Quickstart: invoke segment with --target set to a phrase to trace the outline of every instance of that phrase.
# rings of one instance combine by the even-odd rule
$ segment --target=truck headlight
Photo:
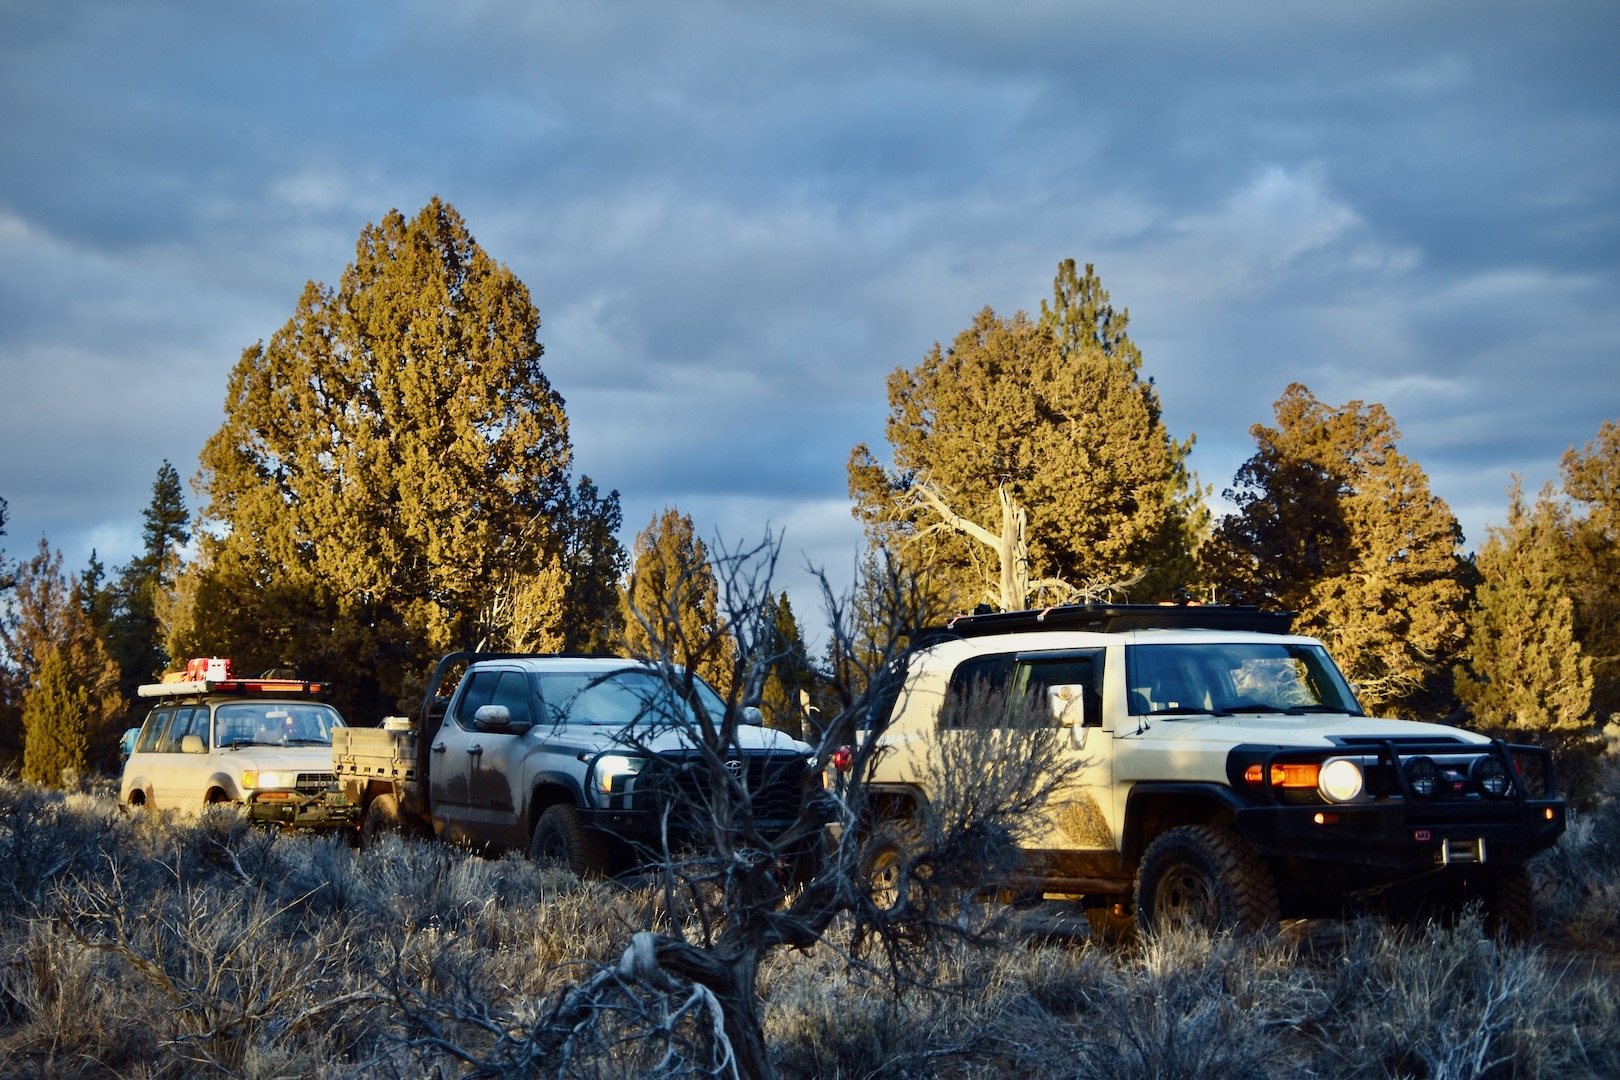
[[[1323,798],[1331,802],[1340,803],[1352,801],[1362,793],[1364,783],[1362,770],[1356,762],[1348,759],[1335,759],[1324,764],[1319,773],[1318,789]]]
[[[606,795],[624,791],[629,779],[639,773],[646,763],[646,758],[615,754],[609,754],[598,758],[595,764],[592,783],[593,788],[597,793]]]

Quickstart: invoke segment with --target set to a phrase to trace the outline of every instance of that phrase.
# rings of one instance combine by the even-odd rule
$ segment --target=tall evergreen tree
[[[624,626],[618,586],[628,567],[628,557],[616,534],[623,523],[617,490],[602,496],[589,477],[581,476],[569,497],[568,510],[559,523],[560,563],[571,584],[562,597],[561,650],[579,653],[609,652],[621,638]]]
[[[639,533],[632,548],[632,568],[623,595],[625,649],[629,655],[639,657],[668,657],[700,676],[724,693],[729,691],[736,645],[721,618],[717,585],[705,544],[696,535],[692,518],[668,506]]]
[[[0,750],[13,754],[25,747],[29,715],[25,704],[37,686],[46,657],[59,653],[71,684],[86,691],[92,710],[85,730],[90,763],[97,766],[110,765],[116,739],[114,724],[125,704],[119,692],[117,667],[109,658],[87,612],[90,604],[84,592],[84,579],[64,574],[61,553],[52,551],[43,537],[36,557],[19,566],[10,603],[0,621],[0,637],[8,667],[8,678],[24,707],[18,718],[21,730],[0,731]]]
[[[1453,701],[1451,670],[1464,640],[1468,569],[1460,553],[1461,529],[1445,502],[1432,494],[1422,469],[1397,451],[1398,429],[1382,405],[1353,401],[1339,409],[1324,405],[1301,384],[1292,384],[1276,404],[1277,427],[1253,426],[1257,450],[1224,494],[1237,510],[1220,521],[1203,553],[1207,572],[1222,598],[1300,612],[1295,628],[1326,640],[1369,707],[1408,716],[1444,716]]]
[[[294,663],[309,673],[339,678],[345,706],[366,719],[393,707],[408,681],[437,652],[518,638],[550,641],[591,636],[591,628],[564,628],[565,598],[537,587],[536,581],[573,587],[563,553],[565,537],[593,523],[569,521],[571,449],[564,404],[542,371],[539,317],[525,286],[477,244],[454,209],[436,198],[412,220],[395,211],[365,229],[337,288],[307,284],[292,319],[268,341],[247,349],[229,379],[224,424],[202,451],[200,556],[192,577],[178,589],[171,652],[230,650],[255,667]],[[579,507],[587,515],[617,513],[616,496]]]
[[[1567,554],[1570,594],[1574,604],[1574,631],[1593,667],[1593,706],[1601,718],[1620,721],[1620,422],[1606,420],[1595,437],[1579,450],[1572,448],[1562,458],[1563,489],[1578,511],[1569,523]]]
[[[1565,552],[1568,524],[1549,487],[1528,511],[1518,484],[1514,484],[1507,526],[1491,529],[1476,558],[1480,578],[1471,615],[1469,645],[1464,665],[1457,672],[1457,693],[1477,721],[1488,730],[1516,738],[1531,738],[1561,749],[1575,750],[1592,741],[1592,666],[1576,637],[1569,565]]]
[[[89,734],[94,714],[90,692],[83,686],[74,684],[67,659],[60,648],[51,648],[44,655],[34,681],[24,700],[23,712],[26,737],[22,771],[22,778],[49,787],[63,787],[70,776],[86,774],[89,764]]]
[[[190,539],[189,519],[177,470],[166,460],[161,464],[152,488],[152,499],[143,512],[143,550],[122,569],[117,580],[107,591],[111,602],[100,629],[109,654],[119,666],[122,692],[127,699],[133,699],[139,685],[157,678],[169,665],[159,612],[167,608],[168,594],[172,592],[181,564],[183,549]]]
[[[810,664],[807,646],[785,589],[781,594],[765,595],[763,617],[770,622],[772,629],[763,645],[763,653],[769,660],[767,676],[761,694],[761,708],[767,724],[799,737],[802,728],[803,712],[800,693],[814,693],[817,679],[814,667]]]
[[[965,605],[1002,599],[998,561],[964,531],[929,528],[938,518],[926,502],[906,497],[926,483],[957,517],[981,524],[1001,520],[1006,499],[1026,514],[1029,580],[1056,580],[1079,588],[1141,579],[1132,599],[1171,596],[1194,572],[1190,553],[1206,522],[1196,481],[1185,467],[1188,442],[1173,440],[1163,425],[1157,390],[1140,375],[1142,357],[1127,335],[1128,311],[1114,309],[1090,264],[1081,276],[1070,259],[1060,265],[1052,299],[1036,321],[1021,312],[1005,320],[986,307],[946,350],[937,344],[916,368],[896,371],[888,380],[890,413],[886,429],[893,465],[883,466],[864,443],[853,450],[849,465],[851,495],[872,539],[928,570]]]

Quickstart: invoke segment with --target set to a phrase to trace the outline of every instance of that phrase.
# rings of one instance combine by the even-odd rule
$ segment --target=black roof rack
[[[1124,604],[1059,605],[1042,610],[958,615],[943,627],[929,628],[918,633],[919,644],[948,638],[1049,630],[1080,630],[1109,633],[1148,629],[1212,629],[1249,631],[1278,634],[1288,633],[1296,613],[1284,611],[1263,611],[1255,606]]]

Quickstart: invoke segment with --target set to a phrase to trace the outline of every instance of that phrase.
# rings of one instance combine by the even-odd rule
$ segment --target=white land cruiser
[[[879,820],[868,846],[868,862],[879,877],[904,859],[905,818],[928,812],[930,762],[951,737],[938,721],[943,707],[975,686],[1032,695],[1054,725],[1068,730],[1065,751],[1079,763],[1079,784],[1045,810],[1012,893],[1081,902],[1094,929],[1106,932],[1180,922],[1254,927],[1283,916],[1341,908],[1348,899],[1395,889],[1432,904],[1478,898],[1495,926],[1513,935],[1527,934],[1535,924],[1525,860],[1554,843],[1566,824],[1548,753],[1447,726],[1368,717],[1321,643],[1288,633],[1293,614],[1219,606],[1089,605],[963,617],[919,636],[876,719],[886,718],[872,780]]]
[[[321,700],[326,685],[291,679],[233,678],[228,659],[196,660],[169,681],[139,687],[140,697],[158,699],[139,731],[123,769],[119,799],[130,808],[197,809],[212,803],[246,803],[254,821],[301,827],[353,827],[359,810],[340,795],[332,766],[332,737],[345,723],[336,709]]]

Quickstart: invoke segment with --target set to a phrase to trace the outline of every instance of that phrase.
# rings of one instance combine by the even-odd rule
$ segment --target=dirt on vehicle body
[[[621,658],[455,653],[439,661],[415,718],[389,718],[379,729],[349,728],[334,742],[333,765],[346,797],[361,808],[365,839],[387,829],[402,829],[488,850],[517,850],[562,862],[583,875],[610,874],[702,835],[709,826],[706,763],[689,738],[699,710],[718,718],[728,706],[703,680]],[[743,723],[723,765],[747,793],[754,826],[768,835],[797,821],[813,767],[812,749],[776,730]]]
[[[1499,927],[1522,936],[1534,926],[1525,862],[1564,832],[1565,812],[1547,752],[1443,725],[1368,717],[1321,642],[1288,633],[1292,615],[1220,606],[1091,605],[964,617],[920,637],[886,706],[872,788],[884,816],[868,855],[876,874],[903,856],[906,822],[928,812],[930,780],[949,744],[976,721],[950,718],[974,688],[986,687],[1026,698],[1061,730],[1078,782],[1050,805],[1024,845],[1024,869],[1004,886],[1021,895],[1077,901],[1099,931],[1176,922],[1254,927],[1283,916],[1341,906],[1345,898],[1405,892],[1436,908],[1478,899]]]

